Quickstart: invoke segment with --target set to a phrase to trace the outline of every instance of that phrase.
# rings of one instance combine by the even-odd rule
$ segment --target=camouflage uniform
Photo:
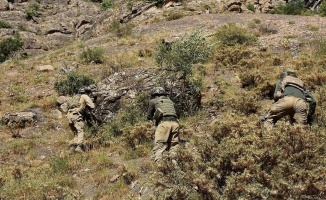
[[[276,84],[274,95],[274,102],[271,107],[264,119],[265,119],[264,125],[267,129],[271,129],[276,122],[283,117],[288,116],[290,117],[291,123],[296,123],[300,124],[305,125],[307,124],[308,104],[306,100],[305,92],[306,88],[303,87],[303,83],[300,79],[296,78],[295,72],[288,71],[283,72],[281,77]]]
[[[177,115],[175,109],[174,104],[167,96],[163,95],[164,96],[157,96],[150,100],[147,116],[147,120],[156,120],[156,127],[154,144],[152,158],[155,162],[162,160],[163,154],[165,151],[169,152],[170,156],[174,156],[179,142],[179,124],[177,119]],[[162,116],[158,119],[154,119],[155,113],[158,109],[162,111]]]
[[[85,137],[84,130],[84,118],[83,113],[87,107],[92,110],[95,106],[93,102],[89,96],[85,94],[81,94],[83,95],[75,95],[69,103],[68,101],[68,109],[67,118],[69,122],[69,125],[74,134],[74,139],[69,142],[69,146],[71,147],[71,150],[78,151],[84,151],[84,145],[83,147]]]

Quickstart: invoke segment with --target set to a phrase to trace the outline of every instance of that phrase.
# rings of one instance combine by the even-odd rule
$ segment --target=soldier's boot
[[[75,148],[75,152],[80,153],[84,153],[85,152],[83,146],[84,145],[79,145]]]

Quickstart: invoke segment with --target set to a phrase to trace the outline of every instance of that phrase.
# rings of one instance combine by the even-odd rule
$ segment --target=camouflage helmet
[[[78,90],[78,94],[84,94],[86,92],[85,88],[81,88]]]
[[[151,92],[151,96],[160,95],[166,95],[166,92],[163,87],[157,87],[153,88]]]
[[[286,70],[288,76],[297,77],[296,72],[293,70],[287,69],[289,70]]]
[[[285,70],[281,73],[281,77],[279,78],[283,78],[287,76],[297,77],[296,72],[293,70],[287,69],[289,70]]]

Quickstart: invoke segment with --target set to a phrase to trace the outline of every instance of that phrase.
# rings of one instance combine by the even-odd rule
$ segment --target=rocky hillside
[[[103,1],[58,0],[54,1],[14,1],[0,0],[0,20],[11,25],[0,29],[1,38],[14,37],[17,32],[23,43],[23,48],[0,65],[0,114],[1,118],[0,137],[3,144],[0,148],[0,199],[234,199],[326,199],[325,125],[326,115],[323,108],[325,92],[326,25],[324,17],[317,16],[272,15],[265,13],[275,6],[269,2],[217,1]],[[314,123],[308,130],[298,126],[291,126],[287,120],[283,120],[271,131],[267,132],[258,122],[272,102],[271,95],[280,72],[288,68],[294,69],[311,89],[318,102]],[[153,145],[153,132],[155,127],[145,119],[149,90],[156,85],[164,85],[177,105],[180,117],[181,132],[181,142],[177,157],[178,168],[168,158],[164,164],[157,165],[149,159]],[[67,142],[73,137],[64,113],[60,106],[61,100],[70,96],[66,89],[59,90],[58,83],[67,80],[71,76],[84,77],[94,80],[90,86],[97,106],[96,110],[100,124],[85,126],[87,149],[86,154],[70,154]],[[190,50],[189,59],[198,55],[208,55],[204,59],[190,65],[191,73],[187,71],[185,80],[180,72],[169,69],[168,64],[157,56],[166,53],[161,45],[179,44],[181,49],[186,42],[193,44],[204,44],[201,49]],[[88,59],[89,51],[102,56]],[[178,58],[187,51],[174,51]],[[250,9],[249,3],[254,6],[255,13]]]

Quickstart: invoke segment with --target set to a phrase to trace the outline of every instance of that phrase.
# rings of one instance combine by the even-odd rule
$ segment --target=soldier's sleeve
[[[85,102],[85,103],[89,108],[94,109],[95,107],[95,105],[91,98],[87,95],[84,96]]]
[[[152,120],[153,118],[153,117],[155,110],[155,104],[153,100],[151,100],[149,104],[148,110],[147,113],[147,118],[148,120]]]
[[[274,96],[274,101],[278,101],[281,97],[282,93],[281,94],[280,88],[281,80],[279,79],[276,84],[275,87],[274,93],[273,98]]]

